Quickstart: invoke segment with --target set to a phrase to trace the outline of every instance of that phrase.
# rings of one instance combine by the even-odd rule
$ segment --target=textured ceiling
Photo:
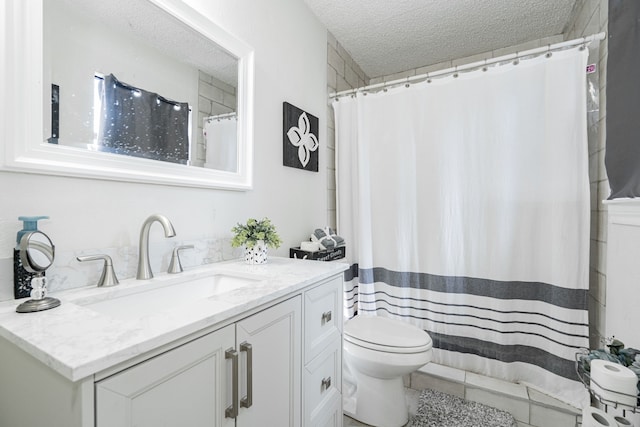
[[[576,0],[304,0],[312,10],[370,78],[381,76],[519,44],[525,42],[563,33]]]

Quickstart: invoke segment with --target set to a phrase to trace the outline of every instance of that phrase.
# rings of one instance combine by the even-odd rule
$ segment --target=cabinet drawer
[[[341,401],[342,371],[341,373],[342,350],[342,340],[338,337],[331,341],[330,345],[318,356],[315,359],[305,366],[304,375],[304,409],[306,425],[312,420],[326,413],[327,407],[333,399],[337,398]]]
[[[304,338],[305,348],[305,364],[312,360],[329,344],[332,339],[341,335],[342,331],[342,303],[343,281],[342,276],[338,276],[306,292],[305,293],[305,304],[304,308],[305,312]]]
[[[342,399],[341,395],[335,395],[332,399],[322,404],[322,408],[317,411],[315,416],[306,425],[310,427],[343,427],[343,420]]]

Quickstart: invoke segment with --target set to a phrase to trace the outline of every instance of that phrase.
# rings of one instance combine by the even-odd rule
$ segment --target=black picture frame
[[[317,117],[287,102],[283,102],[283,165],[289,167],[318,172],[318,166],[319,138],[318,134],[319,126],[319,121]]]

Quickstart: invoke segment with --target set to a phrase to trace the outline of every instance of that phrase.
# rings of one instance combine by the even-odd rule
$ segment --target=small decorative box
[[[294,248],[290,248],[290,258],[304,259],[322,261],[331,261],[339,259],[344,258],[346,254],[346,247],[342,246],[333,249],[323,250],[312,252],[302,250],[298,247]]]

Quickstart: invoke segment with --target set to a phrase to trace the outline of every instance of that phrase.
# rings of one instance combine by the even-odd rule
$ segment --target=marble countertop
[[[71,381],[77,381],[123,362],[129,359],[230,319],[300,290],[311,284],[343,272],[348,264],[333,262],[323,262],[271,257],[265,265],[248,265],[239,260],[212,264],[192,269],[176,275],[160,274],[149,280],[124,279],[119,285],[110,288],[84,287],[51,294],[62,302],[60,307],[36,313],[16,314],[15,309],[22,300],[0,302],[0,336],[12,343]],[[122,302],[126,302],[126,295],[172,286],[179,286],[185,282],[198,280],[215,274],[254,278],[249,285],[226,291],[186,304],[177,304],[174,308],[139,316],[126,312],[113,316],[91,309],[91,303],[123,297]],[[130,309],[127,304],[122,304],[122,310]]]

